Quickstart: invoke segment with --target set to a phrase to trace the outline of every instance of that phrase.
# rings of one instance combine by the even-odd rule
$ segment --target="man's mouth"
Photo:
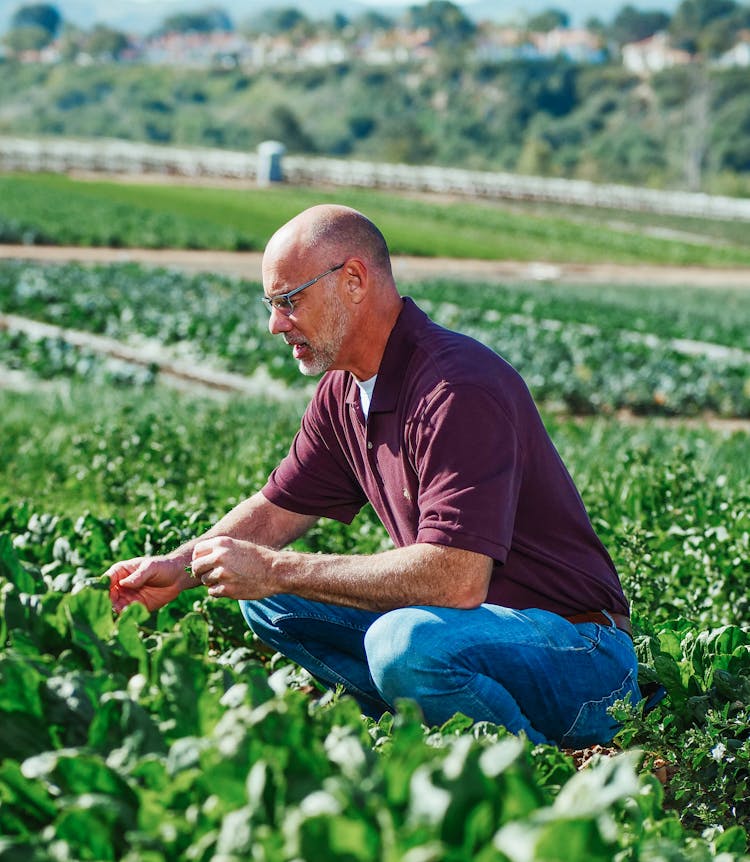
[[[287,340],[286,343],[293,348],[293,355],[295,359],[299,359],[302,357],[309,347],[309,344],[305,341],[291,341]]]

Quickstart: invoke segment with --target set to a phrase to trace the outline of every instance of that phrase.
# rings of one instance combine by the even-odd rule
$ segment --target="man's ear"
[[[361,303],[364,299],[369,289],[368,271],[366,265],[361,259],[355,258],[349,258],[346,263],[344,269],[345,286],[348,297],[352,303],[357,304]]]

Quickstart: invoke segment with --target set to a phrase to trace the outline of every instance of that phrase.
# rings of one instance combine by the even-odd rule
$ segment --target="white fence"
[[[350,160],[288,156],[283,161],[284,179],[293,184],[327,184],[360,187],[455,194],[488,199],[532,200],[687,216],[750,220],[750,199],[674,191],[667,191],[592,182],[436,167],[362,162]],[[65,139],[37,139],[0,137],[0,171],[42,171],[59,172],[88,171],[108,173],[152,173],[190,177],[209,177],[257,179],[258,154],[212,149],[168,147],[107,139],[81,141]]]

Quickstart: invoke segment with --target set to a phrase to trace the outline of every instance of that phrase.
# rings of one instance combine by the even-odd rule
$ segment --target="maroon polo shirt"
[[[549,437],[526,386],[516,371],[496,353],[473,339],[437,326],[408,297],[386,345],[366,421],[361,407],[359,390],[351,373],[336,370],[323,375],[289,451],[262,489],[265,497],[278,506],[302,514],[324,516],[348,523],[369,499],[397,548],[424,542],[487,554],[494,562],[487,601],[518,609],[537,607],[565,614],[602,609],[627,615],[629,609],[611,558],[594,532],[579,493]]]

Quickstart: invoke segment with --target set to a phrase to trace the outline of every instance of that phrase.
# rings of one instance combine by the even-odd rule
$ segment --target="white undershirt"
[[[377,377],[377,374],[367,380],[361,381],[355,379],[360,390],[360,401],[365,418],[367,419],[372,395]]]

